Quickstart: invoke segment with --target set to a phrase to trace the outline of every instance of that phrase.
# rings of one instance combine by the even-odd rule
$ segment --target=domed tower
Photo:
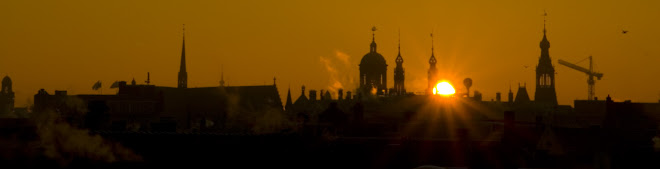
[[[360,89],[365,93],[371,93],[375,91],[377,95],[381,95],[385,94],[387,81],[387,66],[386,61],[382,55],[376,52],[377,46],[375,42],[375,35],[376,27],[372,28],[373,35],[372,42],[370,46],[370,52],[363,56],[359,65],[360,73]]]
[[[0,91],[0,114],[5,114],[13,111],[14,109],[14,93],[12,87],[12,83],[11,79],[7,76],[5,76],[2,81],[2,88]]]
[[[406,92],[404,82],[405,78],[404,74],[404,70],[402,66],[403,60],[403,59],[400,52],[400,34],[399,32],[399,36],[398,55],[395,61],[397,65],[394,71],[394,91],[396,95],[404,95]]]
[[[536,81],[535,102],[538,103],[553,105],[558,105],[556,94],[555,85],[555,71],[550,58],[549,53],[550,44],[546,37],[545,18],[544,20],[543,37],[540,43],[541,53],[538,64],[536,70]]]
[[[430,67],[428,71],[428,86],[427,93],[429,94],[433,94],[433,89],[436,85],[438,81],[437,70],[436,65],[437,61],[434,55],[433,34],[431,34],[432,44],[432,51],[431,56],[429,60]]]

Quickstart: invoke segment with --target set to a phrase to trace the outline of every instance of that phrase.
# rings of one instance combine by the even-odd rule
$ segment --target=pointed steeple
[[[182,49],[180,65],[180,70],[178,74],[178,88],[187,88],[187,78],[185,53],[185,25],[184,23],[183,32],[183,38]]]
[[[401,55],[401,48],[400,43],[401,45],[400,36],[400,32],[399,30],[399,34],[398,49],[398,55],[396,59],[395,60],[396,64],[397,62],[397,66],[401,65],[403,63],[403,59]]]
[[[433,34],[432,32],[430,36],[431,36],[432,43],[431,50],[432,51],[431,56],[429,60],[429,62],[432,66],[436,66],[434,65],[438,62],[437,61],[434,55],[434,43]]]
[[[182,43],[181,62],[180,60],[180,72],[186,72],[186,67],[185,50],[185,27],[183,30]]]
[[[222,67],[221,69],[221,75],[220,86],[223,87],[225,86],[224,76],[224,72]]]
[[[287,93],[287,99],[285,105],[285,111],[291,111],[292,107],[293,109],[292,97],[291,99],[290,85]]]

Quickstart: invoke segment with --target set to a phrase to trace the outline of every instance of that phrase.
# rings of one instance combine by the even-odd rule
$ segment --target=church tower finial
[[[370,48],[371,49],[370,52],[375,53],[376,51],[377,46],[375,42],[375,32],[377,29],[374,25],[372,28],[372,42]]]
[[[377,29],[374,25],[372,28],[372,41],[375,42],[375,32]]]
[[[544,19],[543,32],[545,36],[546,30],[546,21],[547,13],[544,9]]]
[[[433,32],[431,32],[431,55],[433,55],[433,52],[436,51],[432,48],[436,45],[433,44]]]
[[[183,38],[182,49],[180,66],[180,70],[178,74],[178,88],[187,88],[187,75],[186,68],[185,49],[185,24],[183,24]]]

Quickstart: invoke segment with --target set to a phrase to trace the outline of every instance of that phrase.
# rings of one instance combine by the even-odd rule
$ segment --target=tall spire
[[[432,42],[431,51],[432,51],[430,61],[429,59],[429,63],[433,65],[433,66],[435,65],[437,61],[434,55],[434,44],[433,33],[430,34]]]
[[[400,50],[401,50],[400,46],[401,42],[400,34],[400,30],[399,28],[398,37],[398,55],[400,56],[401,55]]]
[[[285,105],[285,111],[291,112],[293,110],[291,110],[293,107],[291,95],[290,86],[289,84],[289,88],[287,93],[287,97]]]
[[[180,70],[178,74],[178,88],[187,88],[187,78],[185,53],[185,24],[183,24],[183,38],[182,49],[180,65]]]
[[[432,44],[432,57],[434,53],[434,44],[433,33],[431,33],[430,36],[431,36]]]
[[[395,60],[396,64],[397,62],[397,66],[398,66],[403,63],[403,60],[401,54],[401,48],[400,43],[401,45],[400,35],[400,31],[399,29],[399,33],[398,48],[398,55]]]
[[[180,72],[186,72],[185,55],[185,24],[183,24],[183,27],[182,46],[181,60],[180,64]]]

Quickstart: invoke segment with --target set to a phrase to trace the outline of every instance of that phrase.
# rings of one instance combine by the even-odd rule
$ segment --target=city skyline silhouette
[[[240,168],[500,168],[660,168],[660,90],[655,75],[660,73],[658,44],[660,25],[660,2],[636,0],[624,2],[591,0],[539,2],[531,1],[345,1],[314,2],[310,1],[112,1],[108,2],[75,0],[62,2],[50,1],[5,2],[0,7],[0,16],[5,22],[0,29],[0,166],[30,168],[146,168],[208,166]]]
[[[282,9],[268,6],[272,2],[215,4],[210,2],[190,3],[165,2],[154,5],[139,3],[127,6],[121,2],[114,2],[95,8],[93,4],[69,2],[73,4],[47,2],[32,5],[21,3],[9,4],[3,12],[9,19],[6,27],[0,28],[7,38],[0,41],[5,60],[0,67],[0,72],[13,78],[17,105],[26,105],[33,93],[41,88],[53,90],[67,90],[73,94],[87,94],[98,93],[90,88],[98,79],[104,83],[104,93],[111,94],[117,90],[107,88],[115,81],[129,81],[134,78],[141,82],[145,81],[147,72],[151,72],[151,82],[164,86],[176,86],[176,75],[182,35],[181,24],[187,24],[189,86],[194,87],[217,86],[223,69],[227,85],[260,85],[272,83],[272,78],[277,77],[280,93],[305,85],[309,88],[336,91],[337,81],[346,89],[357,88],[359,58],[368,50],[370,27],[377,26],[376,41],[389,66],[387,71],[390,77],[394,69],[399,31],[401,35],[401,53],[405,60],[407,91],[412,92],[423,92],[426,87],[427,58],[430,54],[430,33],[435,32],[439,72],[460,91],[465,90],[459,82],[466,77],[475,80],[473,89],[483,93],[486,100],[494,99],[496,91],[504,93],[520,84],[535,82],[533,74],[539,55],[538,41],[542,34],[544,10],[548,12],[547,20],[548,38],[553,45],[549,52],[557,74],[558,103],[572,105],[574,99],[585,100],[587,95],[584,75],[557,64],[558,59],[576,62],[592,55],[597,70],[608,74],[596,84],[597,97],[603,98],[609,94],[616,100],[630,100],[642,102],[656,102],[660,97],[651,80],[629,76],[627,70],[646,78],[660,72],[650,68],[658,53],[652,49],[658,36],[650,7],[656,2],[628,3],[601,2],[598,8],[587,2],[576,3],[579,10],[561,1],[543,3],[485,2],[470,4],[455,2],[404,3],[400,2],[358,2],[354,4],[342,2],[331,3],[307,9],[313,3],[293,2],[278,3]],[[70,5],[71,11],[58,11],[48,8],[39,9],[48,5],[59,6]],[[508,5],[507,10],[499,10],[488,5]],[[332,10],[338,7],[346,7],[347,14]],[[308,16],[295,15],[296,11],[308,14]],[[90,6],[90,8],[73,8],[76,6]],[[257,9],[264,10],[256,13],[249,11]],[[392,79],[386,86],[394,86]],[[40,69],[24,69],[36,66]],[[528,88],[532,94],[536,88]],[[383,9],[398,9],[390,12]],[[621,34],[624,29],[630,33]]]

